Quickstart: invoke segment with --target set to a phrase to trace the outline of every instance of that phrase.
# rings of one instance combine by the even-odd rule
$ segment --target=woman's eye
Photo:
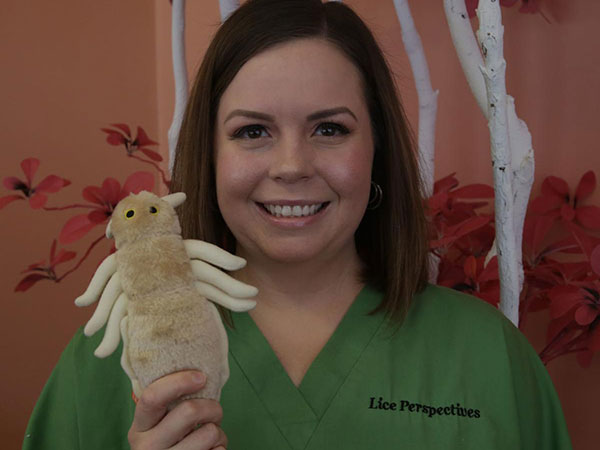
[[[250,126],[245,126],[239,129],[233,134],[233,138],[242,139],[248,139],[252,140],[268,136],[268,135],[264,127],[260,125],[248,125]]]
[[[315,134],[322,136],[329,137],[348,134],[349,132],[348,128],[340,124],[331,122],[327,122],[325,123],[320,123],[316,130]]]

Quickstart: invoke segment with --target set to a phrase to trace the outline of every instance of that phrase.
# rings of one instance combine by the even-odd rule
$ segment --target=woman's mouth
[[[322,202],[324,203],[319,203],[300,205],[272,204],[258,203],[266,212],[275,217],[308,217],[316,214],[329,204],[329,202]]]

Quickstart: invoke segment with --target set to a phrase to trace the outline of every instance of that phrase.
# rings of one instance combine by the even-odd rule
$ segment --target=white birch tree
[[[519,298],[523,282],[522,249],[523,226],[534,173],[534,162],[531,136],[525,123],[517,117],[513,98],[506,94],[506,84],[505,75],[506,63],[503,56],[503,30],[500,6],[497,1],[481,0],[478,11],[478,19],[481,27],[477,34],[479,45],[472,30],[464,0],[444,0],[444,8],[455,48],[460,62],[472,92],[490,127],[494,176],[496,225],[496,241],[487,261],[497,252],[499,257],[501,292],[500,309],[514,324],[518,326]]]
[[[169,154],[169,172],[172,172],[175,156],[175,151],[183,117],[187,102],[189,91],[189,84],[185,53],[185,0],[172,0],[172,22],[171,36],[173,69],[175,84],[175,104],[173,118],[171,125],[168,132]],[[221,23],[234,11],[239,7],[239,0],[219,0]]]
[[[173,69],[175,85],[175,104],[172,122],[168,132],[169,156],[169,162],[168,169],[171,174],[175,157],[175,151],[188,96],[188,77],[185,53],[185,0],[173,0],[172,5],[171,36]]]
[[[429,69],[421,39],[415,25],[407,0],[393,0],[397,16],[400,23],[402,40],[408,57],[415,82],[419,106],[418,129],[418,145],[419,165],[425,197],[430,197],[433,193],[435,166],[434,162],[435,154],[435,136],[438,90],[433,90],[430,78]]]

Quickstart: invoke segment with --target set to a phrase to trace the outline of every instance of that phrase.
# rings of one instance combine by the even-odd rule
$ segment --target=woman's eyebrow
[[[328,109],[315,112],[307,116],[307,121],[312,121],[321,119],[332,116],[337,114],[346,113],[352,116],[357,122],[357,116],[348,108],[344,106]],[[236,116],[240,116],[263,120],[269,122],[274,122],[275,118],[271,115],[255,111],[239,109],[236,109],[229,113],[225,119],[224,123]]]
[[[316,120],[342,113],[346,113],[350,115],[358,122],[356,115],[348,108],[344,106],[318,111],[307,116],[307,120],[310,121]]]
[[[274,117],[268,114],[258,112],[249,110],[237,109],[228,114],[229,115],[225,118],[224,123],[225,123],[232,118],[236,116],[241,116],[251,118],[258,119],[270,122],[274,122]]]

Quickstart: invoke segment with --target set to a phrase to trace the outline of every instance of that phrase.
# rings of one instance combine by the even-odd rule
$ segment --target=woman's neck
[[[289,310],[322,311],[332,308],[336,310],[340,308],[346,309],[364,285],[360,280],[361,262],[353,246],[343,253],[333,258],[290,263],[274,261],[263,257],[254,257],[242,251],[238,253],[248,261],[245,268],[234,273],[235,277],[258,288],[257,309]]]

